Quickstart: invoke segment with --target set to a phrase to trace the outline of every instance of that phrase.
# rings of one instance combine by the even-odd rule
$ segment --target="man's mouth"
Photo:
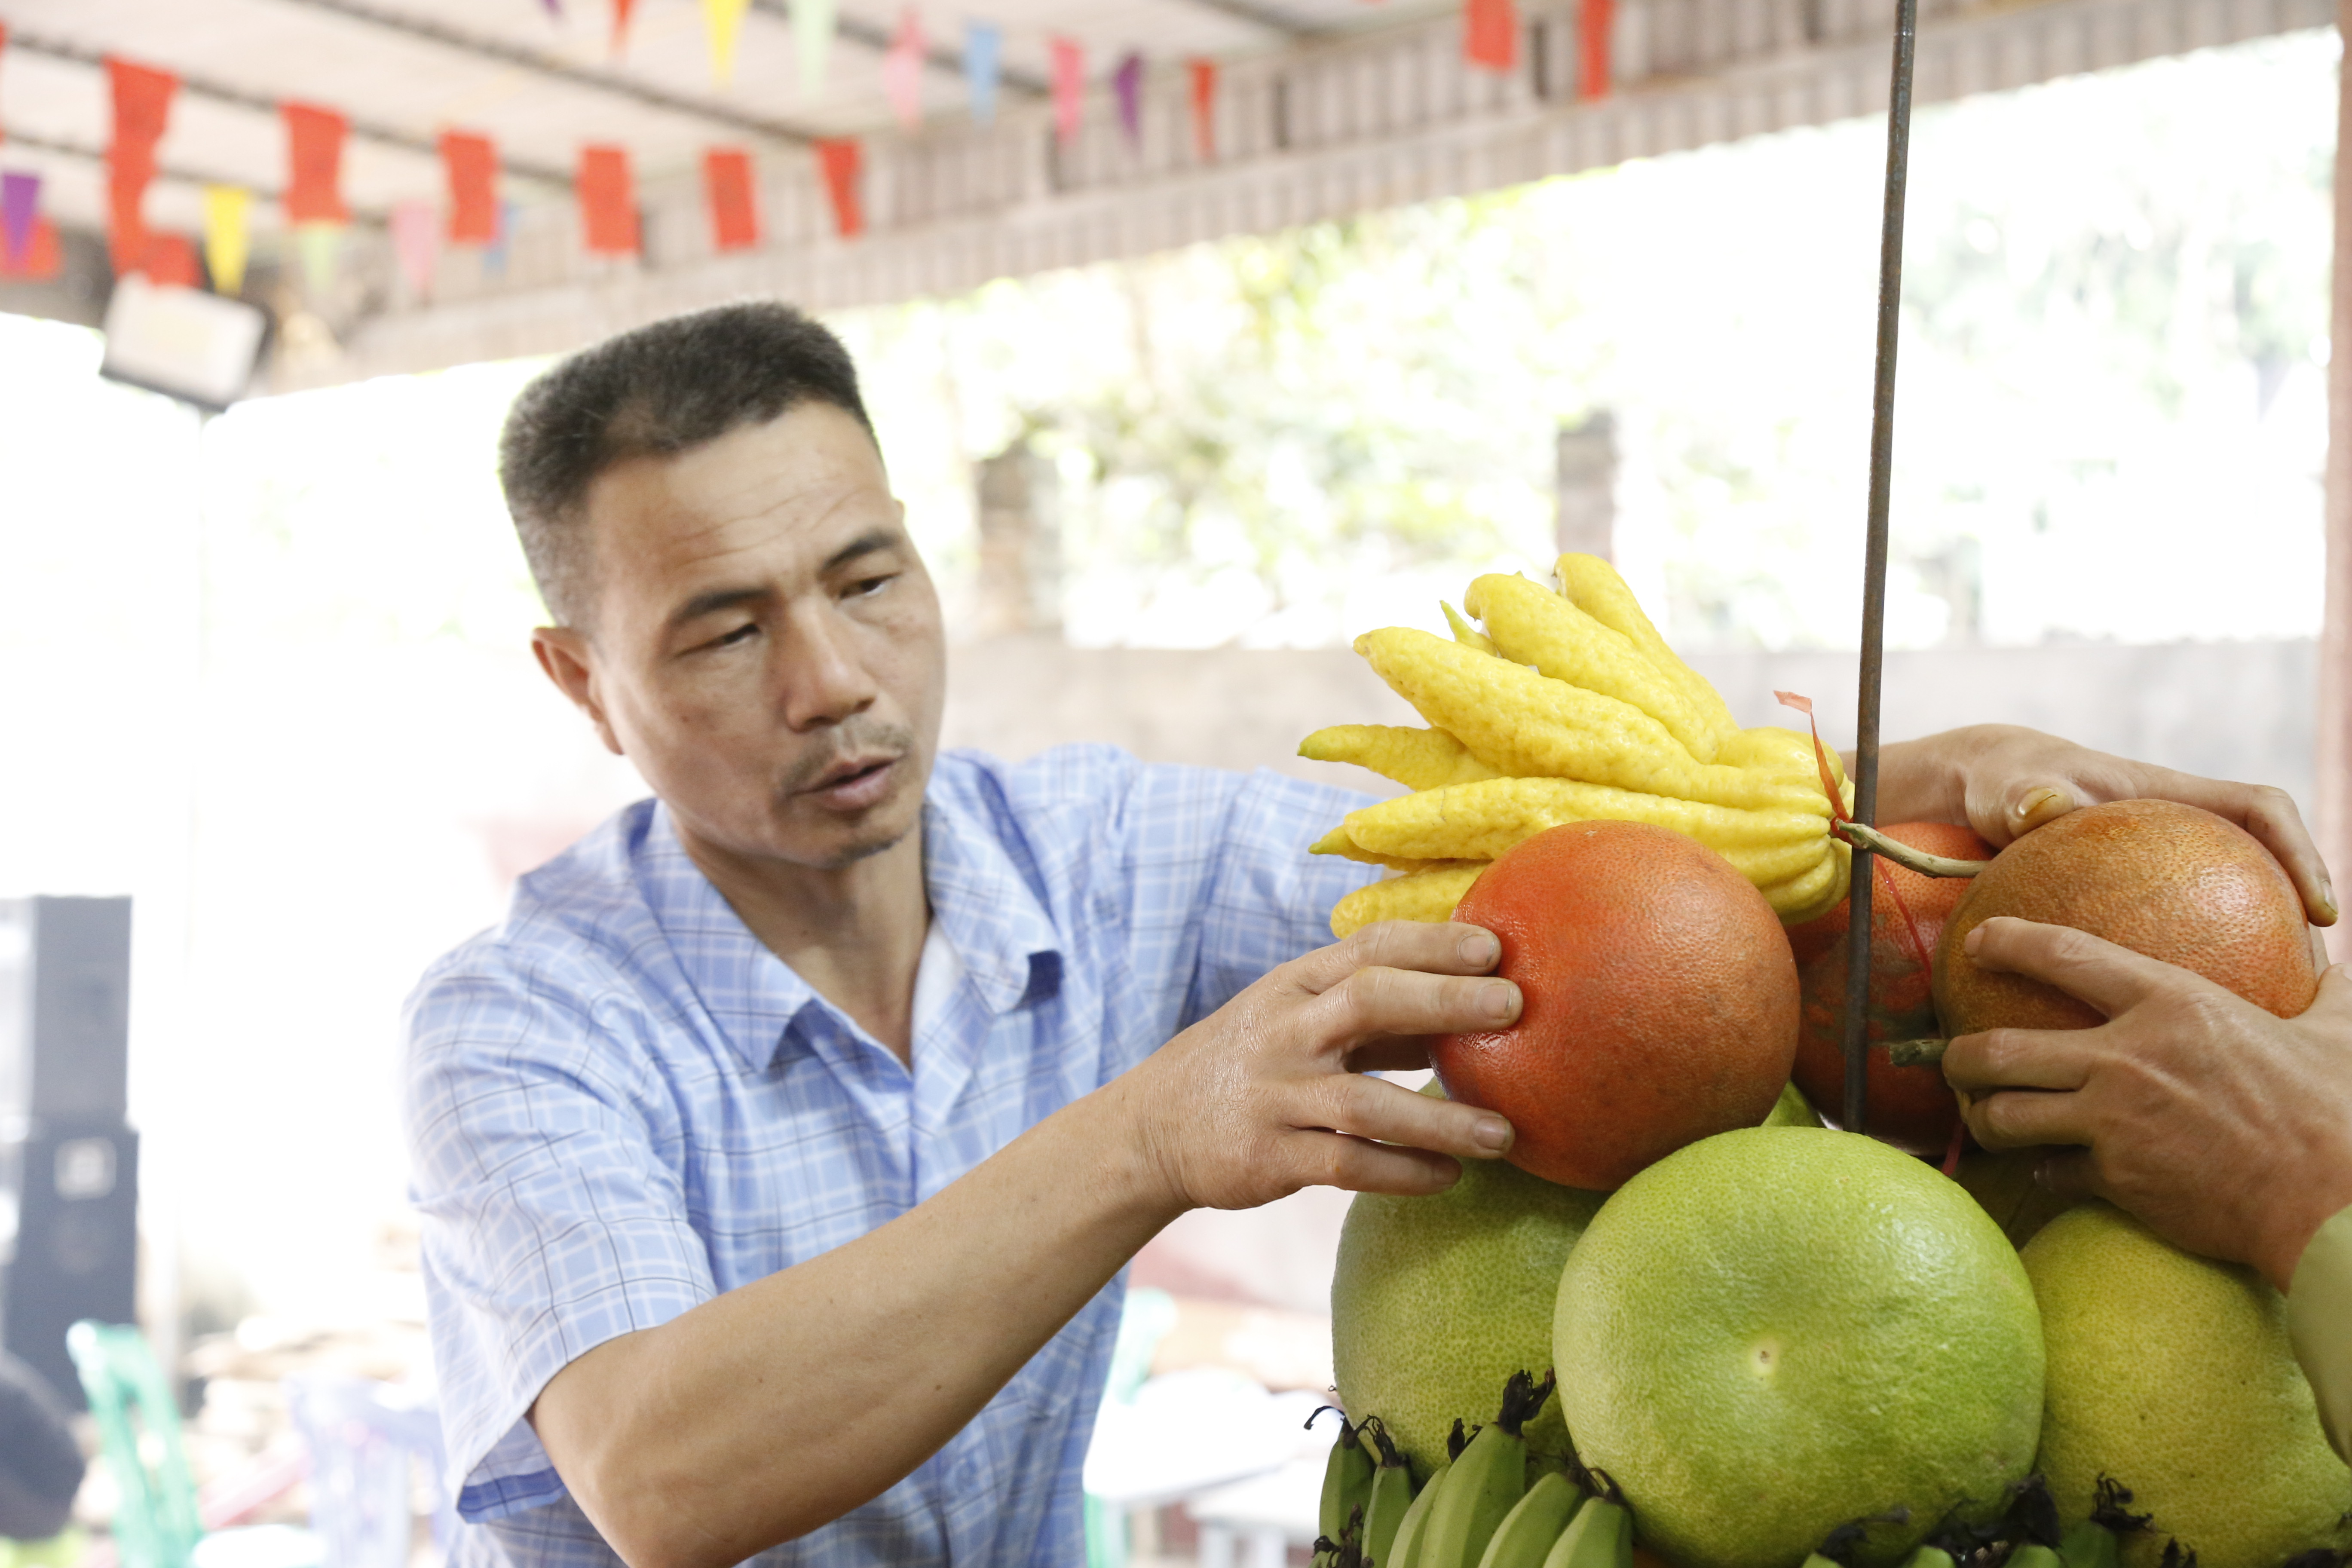
[[[842,811],[858,811],[880,802],[895,785],[899,757],[891,755],[844,759],[827,767],[803,793],[823,806]]]

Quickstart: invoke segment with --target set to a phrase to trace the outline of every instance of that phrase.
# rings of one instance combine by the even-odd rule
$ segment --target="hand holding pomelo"
[[[1554,1347],[1562,1411],[1585,1464],[1605,1471],[1625,1490],[1644,1544],[1684,1568],[1790,1568],[1841,1523],[1907,1507],[1911,1523],[1872,1526],[1854,1562],[1864,1566],[1895,1563],[1946,1517],[1996,1516],[2031,1466],[2042,1418],[2043,1357],[2039,1319],[2026,1275],[1998,1227],[1954,1183],[1876,1141],[1824,1131],[1759,1127],[1713,1137],[1658,1162],[1610,1197],[1570,1257],[1559,1295]]]
[[[1465,895],[1454,918],[1494,931],[1503,947],[1496,973],[1518,984],[1524,1005],[1510,1028],[1439,1037],[1430,1056],[1451,1098],[1502,1113],[1516,1130],[1508,1160],[1532,1173],[1573,1188],[1612,1189],[1654,1161],[1704,1136],[1760,1123],[1782,1093],[1794,1055],[1799,995],[1795,963],[1777,917],[1759,892],[1712,850],[1674,831],[1633,822],[1598,821],[1560,826],[1524,841],[1496,861]]]

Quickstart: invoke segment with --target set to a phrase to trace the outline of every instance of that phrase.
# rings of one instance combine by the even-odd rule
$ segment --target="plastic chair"
[[[421,1459],[430,1475],[434,1537],[446,1553],[457,1522],[443,1483],[443,1441],[437,1414],[430,1405],[413,1399],[398,1385],[356,1377],[312,1374],[285,1380],[292,1418],[310,1447],[313,1530],[322,1543],[325,1568],[407,1568],[411,1553],[415,1464]]]
[[[70,1327],[66,1341],[100,1436],[101,1454],[121,1495],[111,1526],[122,1568],[188,1568],[194,1547],[204,1533],[197,1509],[196,1491],[187,1468],[178,1408],[145,1342],[136,1329],[84,1321]]]

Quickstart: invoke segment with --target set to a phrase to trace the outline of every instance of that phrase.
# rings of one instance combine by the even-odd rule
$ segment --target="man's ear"
[[[551,681],[587,717],[608,750],[617,756],[625,753],[600,700],[591,648],[584,636],[572,627],[541,626],[532,632],[532,649],[537,661]]]

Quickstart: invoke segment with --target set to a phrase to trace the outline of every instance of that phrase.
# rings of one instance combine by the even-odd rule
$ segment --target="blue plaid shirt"
[[[935,931],[953,948],[952,988],[917,1016],[911,1071],[761,945],[682,850],[664,807],[642,801],[519,884],[508,919],[434,964],[409,1002],[405,1110],[450,1474],[463,1520],[458,1561],[527,1568],[611,1568],[618,1560],[572,1500],[523,1415],[553,1373],[591,1348],[853,1240],[930,1197],[1055,1110],[1102,1086],[1276,964],[1328,941],[1327,913],[1369,870],[1303,850],[1361,797],[1280,777],[1145,764],[1106,747],[1066,747],[1017,766],[963,752],[940,756],[925,795],[925,873]],[[756,1561],[777,1564],[1075,1564],[1084,1561],[1080,1473],[1115,1337],[1123,1289],[1114,1280],[935,1457],[874,1502]]]

